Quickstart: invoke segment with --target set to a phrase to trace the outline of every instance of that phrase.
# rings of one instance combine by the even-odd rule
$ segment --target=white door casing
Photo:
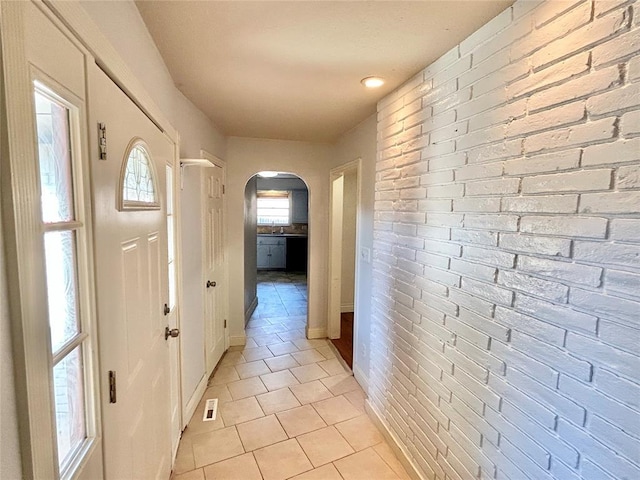
[[[224,238],[223,234],[224,214],[223,192],[224,188],[224,169],[216,164],[215,167],[204,169],[202,176],[202,192],[204,221],[203,230],[203,245],[204,277],[203,282],[205,305],[204,311],[205,317],[205,361],[207,374],[211,373],[222,356],[226,348],[224,318],[225,311],[224,306],[225,277],[224,260]]]
[[[89,65],[89,95],[91,99],[90,125],[105,124],[107,135],[107,160],[92,159],[92,170],[98,315],[100,347],[105,476],[110,479],[141,478],[167,479],[171,470],[169,342],[178,342],[173,338],[165,339],[166,320],[163,310],[164,304],[168,302],[167,269],[165,166],[174,157],[174,145],[96,65]],[[160,209],[122,211],[118,208],[121,170],[132,138],[142,138],[150,155]],[[116,403],[110,401],[108,371],[116,372]],[[93,151],[98,152],[97,133],[91,136]]]

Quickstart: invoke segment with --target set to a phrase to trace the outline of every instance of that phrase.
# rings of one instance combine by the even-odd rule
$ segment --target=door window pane
[[[156,192],[149,154],[143,146],[139,144],[133,147],[129,153],[125,169],[123,181],[123,200],[125,205],[148,204],[154,205],[157,204]]]
[[[69,112],[67,108],[36,91],[35,97],[41,191],[41,197],[43,221],[47,223],[70,221],[74,219],[73,196],[69,118]]]
[[[78,299],[76,265],[76,258],[75,233],[71,231],[64,231],[60,232],[49,232],[45,234],[45,249],[49,319],[53,354],[55,354],[57,350],[79,333],[78,310],[77,312]]]
[[[84,387],[82,353],[80,346],[73,350],[53,368],[53,374],[55,405],[56,428],[58,448],[58,458],[60,469],[62,472],[77,450],[83,443],[86,437]]]

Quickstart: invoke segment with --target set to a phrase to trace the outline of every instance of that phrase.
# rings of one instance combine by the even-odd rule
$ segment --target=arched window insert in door
[[[153,164],[149,151],[144,141],[139,138],[134,138],[127,148],[121,174],[119,191],[120,193],[120,210],[137,210],[160,209]]]

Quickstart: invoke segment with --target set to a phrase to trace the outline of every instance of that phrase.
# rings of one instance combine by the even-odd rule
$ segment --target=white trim
[[[342,304],[340,305],[340,309],[341,313],[349,313],[354,312],[354,304],[352,303],[350,304]]]
[[[189,400],[185,404],[184,414],[182,418],[182,429],[184,429],[195,412],[197,407],[205,392],[207,388],[208,384],[208,375],[203,375],[201,379]]]
[[[326,328],[308,328],[307,326],[307,330],[306,335],[308,339],[312,339],[327,338],[327,332]]]
[[[242,346],[246,345],[246,337],[243,333],[243,335],[238,335],[230,336],[229,339],[229,346]]]
[[[368,377],[362,370],[359,366],[354,363],[352,371],[356,380],[360,385],[365,393],[368,394],[369,387],[368,382]]]
[[[365,410],[369,417],[379,430],[380,430],[398,459],[405,469],[408,475],[414,480],[427,480],[419,474],[419,470],[409,456],[408,452],[401,444],[395,435],[393,434],[384,421],[382,417],[371,403],[369,399],[365,399]]]

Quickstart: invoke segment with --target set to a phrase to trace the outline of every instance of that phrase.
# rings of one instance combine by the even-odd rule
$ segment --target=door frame
[[[362,161],[360,157],[352,161],[331,169],[329,176],[330,184],[329,229],[329,259],[328,290],[328,313],[327,332],[329,338],[340,338],[340,324],[341,302],[340,296],[342,279],[341,265],[342,261],[342,249],[341,242],[338,246],[333,232],[334,213],[334,181],[348,173],[355,172],[357,189],[356,194],[356,205],[355,248],[356,256],[354,278],[354,284],[359,285],[359,246],[361,242],[362,175]],[[354,369],[357,356],[358,346],[357,342],[359,325],[358,317],[359,289],[355,288],[354,293],[354,312],[353,353]]]

